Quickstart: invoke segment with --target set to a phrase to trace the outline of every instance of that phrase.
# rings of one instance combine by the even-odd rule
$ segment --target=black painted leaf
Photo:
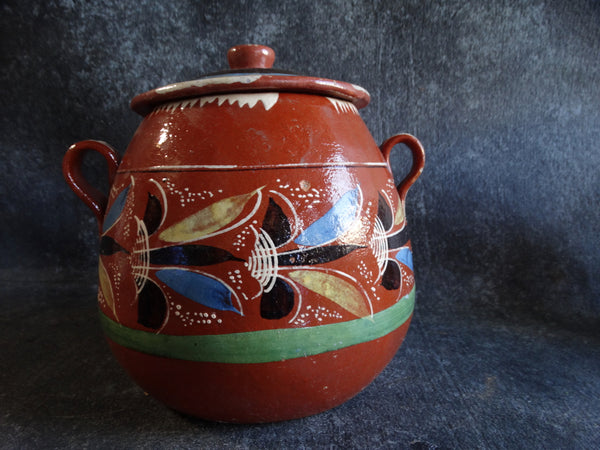
[[[289,241],[291,237],[291,227],[288,219],[279,205],[271,198],[269,198],[269,205],[262,224],[262,229],[268,233],[276,247],[279,247]]]
[[[112,255],[118,252],[123,252],[127,254],[130,253],[126,250],[111,237],[109,236],[102,236],[100,242],[100,254],[105,256]]]
[[[261,298],[260,311],[261,317],[272,320],[276,319],[280,319],[288,315],[293,310],[294,304],[294,292],[291,286],[287,283],[279,278],[278,277],[272,289],[268,292],[263,293]]]
[[[138,323],[148,328],[155,329],[160,328],[166,318],[167,312],[167,302],[161,289],[154,283],[149,280],[147,280],[142,290],[138,296]]]
[[[391,229],[394,219],[392,210],[387,202],[379,192],[378,207],[378,217],[383,225],[383,226],[386,231]]]
[[[400,269],[397,263],[393,260],[388,260],[386,268],[383,275],[381,284],[385,289],[390,290],[396,290],[400,288],[401,278],[401,274]]]
[[[152,264],[165,265],[202,266],[216,264],[227,261],[244,261],[236,257],[227,251],[216,247],[200,245],[182,245],[180,246],[172,246],[150,251],[150,261]]]
[[[148,199],[144,216],[143,221],[146,227],[148,234],[153,234],[157,230],[160,225],[162,218],[162,207],[158,198],[148,192]]]
[[[406,231],[406,227],[404,229],[388,237],[387,242],[388,240],[388,250],[398,249],[405,246],[408,241],[408,234]]]
[[[278,255],[278,264],[284,266],[315,265],[330,262],[345,256],[358,248],[362,248],[361,246],[355,245],[331,245],[333,246],[316,247],[288,252]]]

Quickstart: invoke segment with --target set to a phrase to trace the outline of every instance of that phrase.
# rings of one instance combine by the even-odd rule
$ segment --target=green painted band
[[[128,328],[100,313],[101,323],[105,333],[112,341],[126,348],[157,356],[191,361],[229,363],[265,363],[319,354],[378,339],[400,327],[410,318],[414,308],[415,288],[392,306],[368,318],[362,318],[339,323],[310,327],[267,330],[219,335],[176,336],[159,334]]]

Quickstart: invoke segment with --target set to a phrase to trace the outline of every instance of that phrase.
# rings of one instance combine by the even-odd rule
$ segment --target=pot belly
[[[153,396],[175,410],[208,420],[243,423],[270,422],[298,418],[318,413],[337,406],[354,396],[369,384],[391,360],[406,335],[411,316],[391,332],[379,338],[337,350],[281,361],[254,363],[231,363],[181,360],[149,354],[128,348],[108,339],[111,349],[118,360],[140,387]]]
[[[414,302],[414,281],[411,249],[406,232],[404,211],[385,163],[338,163],[318,164],[210,166],[162,166],[120,173],[115,181],[102,232],[99,269],[99,303],[104,326],[116,356],[144,389],[181,411],[219,420],[258,421],[277,420],[310,414],[337,404],[358,392],[385,366],[403,340]],[[258,406],[254,417],[249,407],[238,416],[232,410],[197,406],[202,398],[213,399],[208,404],[219,403],[216,395],[233,405],[237,395]],[[270,404],[289,397],[272,415],[258,404]],[[305,400],[309,392],[323,392],[319,400]],[[186,403],[184,392],[194,392],[194,400]],[[150,376],[142,374],[153,366]],[[296,405],[304,399],[306,407]]]

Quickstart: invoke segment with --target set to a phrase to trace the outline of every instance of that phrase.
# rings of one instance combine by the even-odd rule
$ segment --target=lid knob
[[[272,67],[275,59],[275,52],[269,47],[261,45],[250,45],[241,45],[230,48],[227,54],[228,62],[232,70],[242,69],[268,69]]]

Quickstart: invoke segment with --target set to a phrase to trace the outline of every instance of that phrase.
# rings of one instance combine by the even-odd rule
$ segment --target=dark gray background
[[[600,447],[600,2],[596,1],[240,1],[3,1],[1,6],[0,228],[1,340],[0,434],[7,436],[0,446],[149,446],[265,447],[446,448]],[[408,195],[407,212],[412,234],[418,291],[416,316],[406,341],[391,365],[369,388],[344,406],[315,417],[280,424],[245,427],[209,424],[177,415],[142,394],[117,367],[103,341],[95,316],[96,220],[62,180],[61,159],[70,144],[86,138],[105,140],[123,152],[141,119],[127,108],[132,96],[158,86],[226,68],[225,50],[239,43],[261,43],[275,48],[277,68],[352,82],[369,90],[373,101],[361,114],[378,143],[398,131],[416,134],[428,151],[425,171]],[[105,184],[103,160],[91,158],[85,172],[94,183]],[[406,155],[396,149],[393,164],[398,181],[406,167]]]

